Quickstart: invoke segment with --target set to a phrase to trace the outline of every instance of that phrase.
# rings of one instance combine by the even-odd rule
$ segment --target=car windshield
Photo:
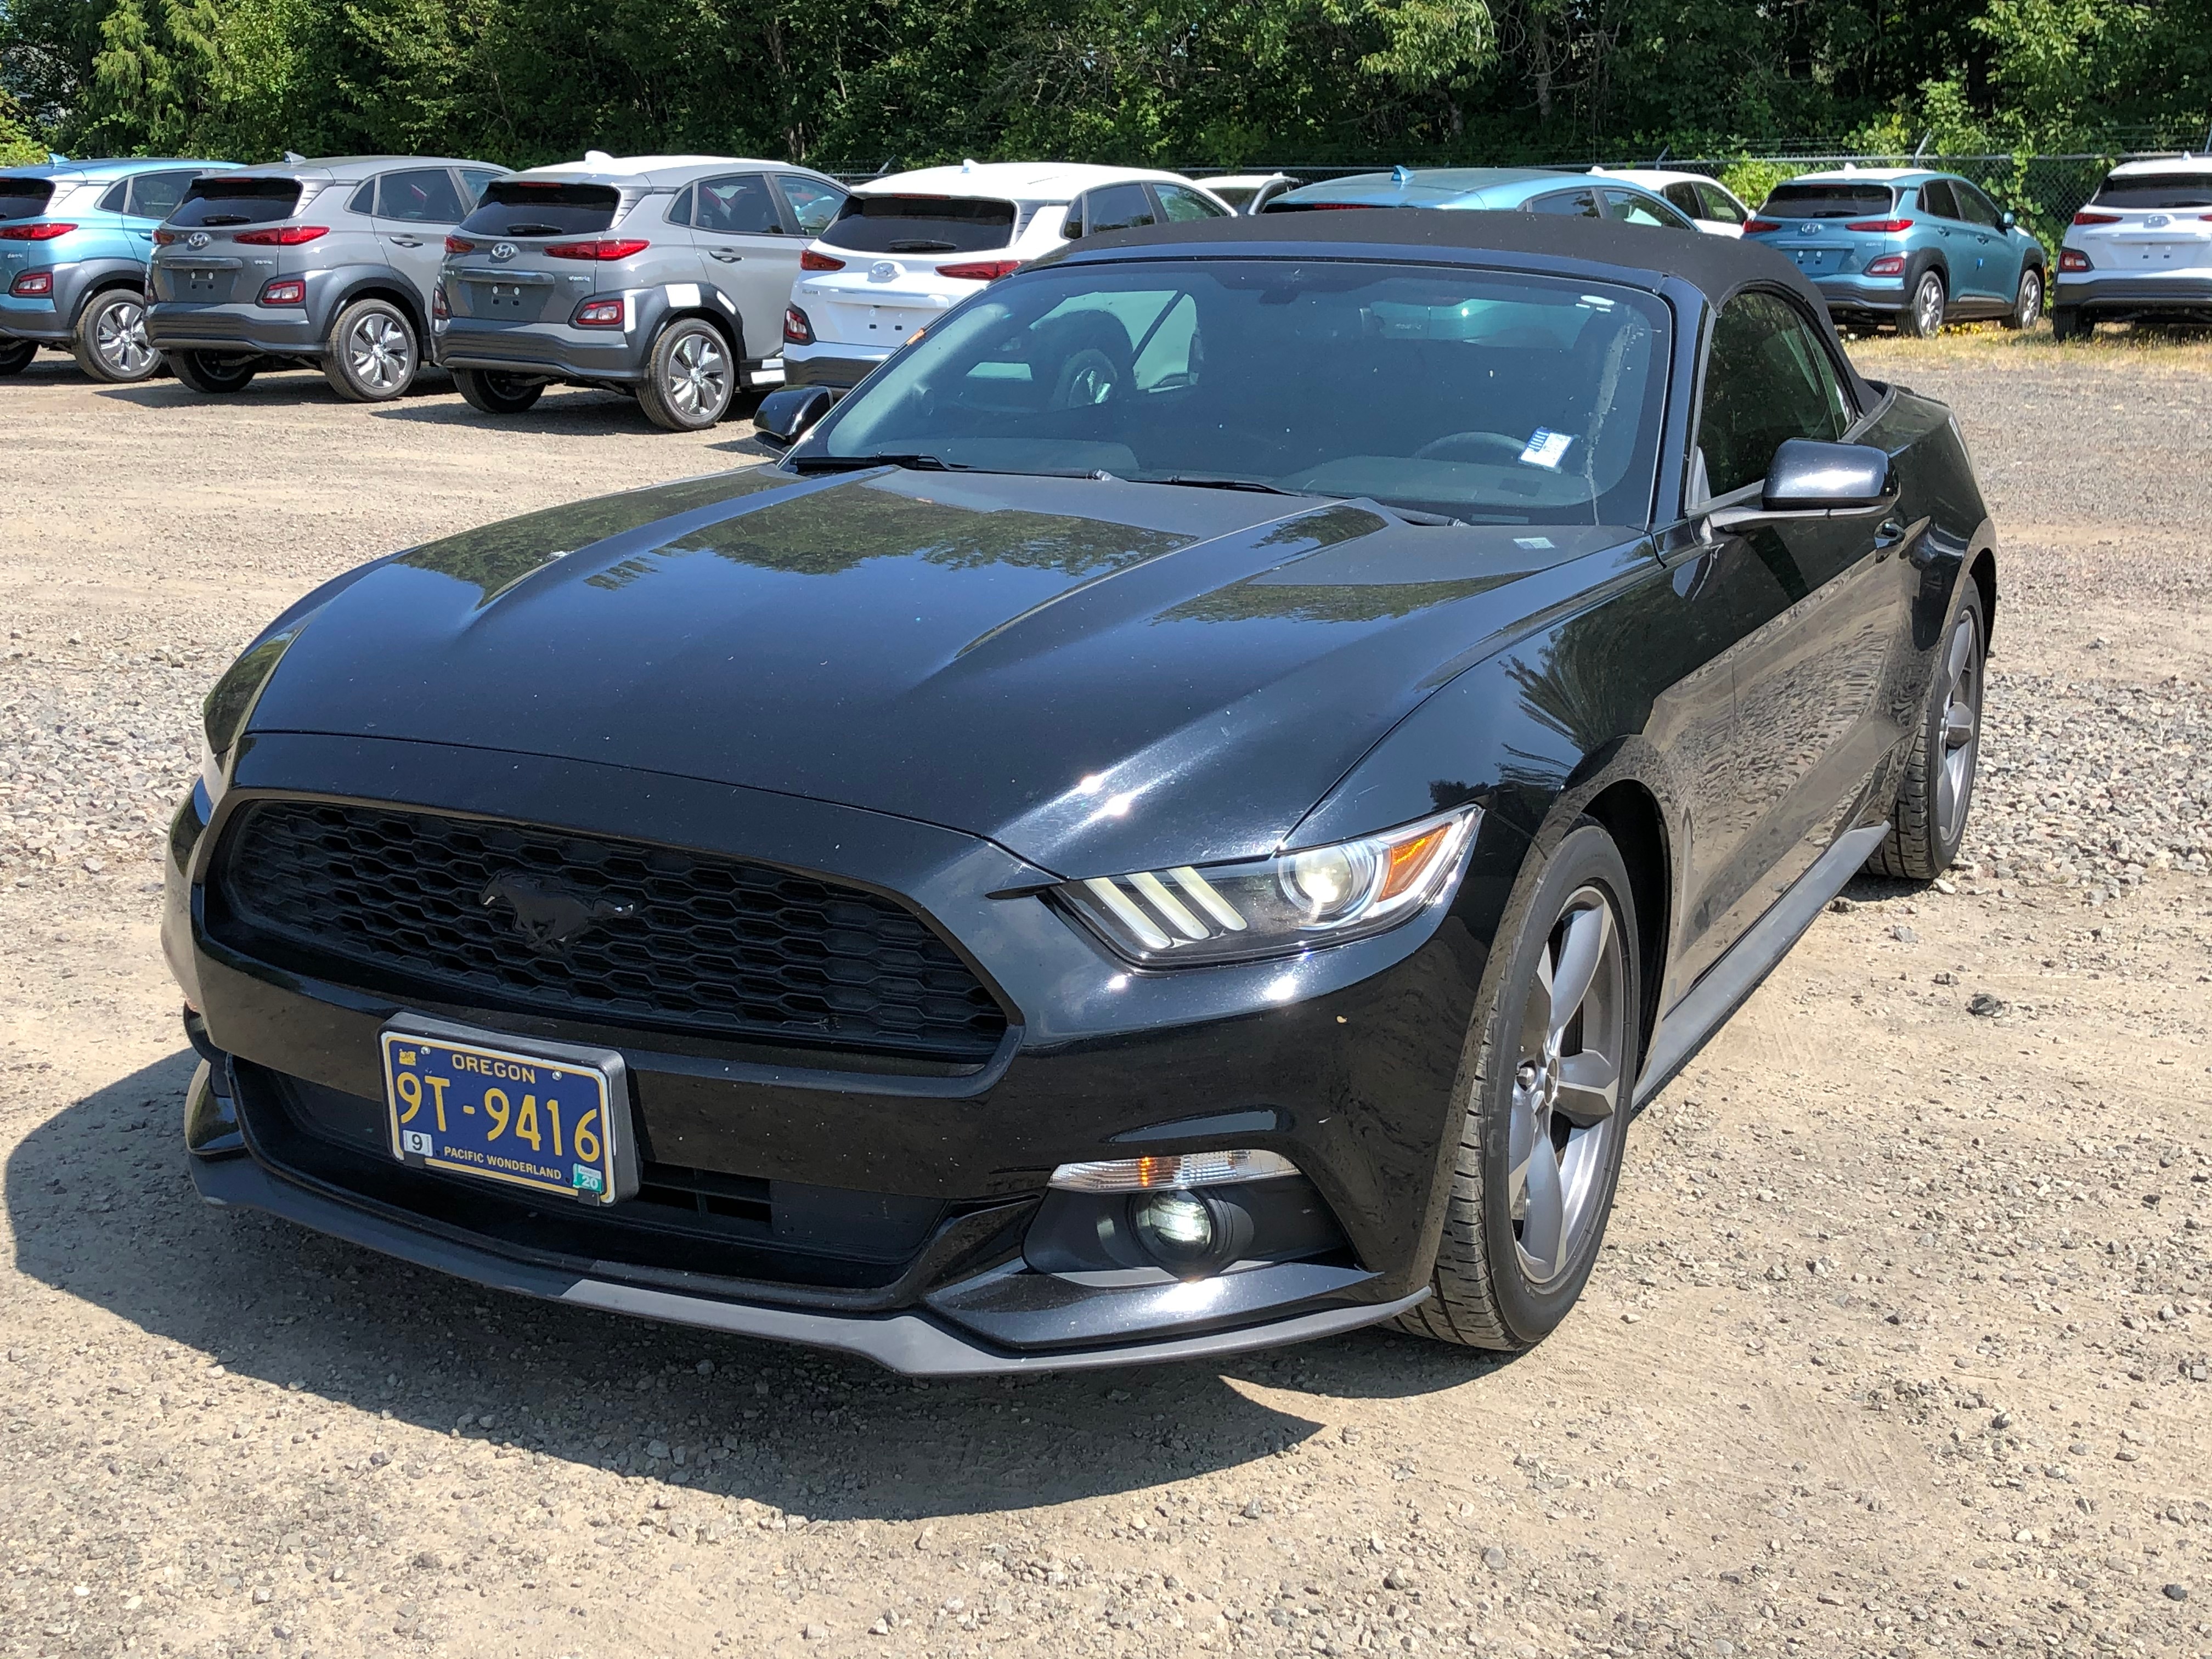
[[[506,179],[488,185],[483,203],[460,223],[459,231],[489,237],[542,237],[595,234],[611,227],[622,198],[618,188],[599,184]]]
[[[44,179],[0,178],[0,222],[14,221],[36,218],[44,213],[52,194],[53,185]]]
[[[2107,177],[2093,198],[2094,205],[2133,210],[2212,208],[2212,172]]]
[[[1655,296],[1607,284],[1426,266],[1351,261],[1220,258],[1049,267],[998,283],[935,327],[842,404],[793,460],[801,469],[874,464],[1045,474],[1104,473],[1136,482],[1353,497],[1474,522],[1644,524],[1650,513],[1668,356],[1668,312]]]
[[[1005,200],[857,193],[847,198],[836,219],[819,238],[827,246],[869,253],[970,253],[1004,248],[1012,240],[1017,216],[1014,204]]]
[[[288,218],[297,206],[302,189],[299,180],[279,177],[240,177],[220,174],[195,179],[167,222],[179,227],[223,227],[265,223]]]
[[[1769,196],[1761,213],[1770,217],[1802,219],[1886,217],[1893,206],[1893,192],[1885,185],[1850,183],[1795,183],[1778,185]]]

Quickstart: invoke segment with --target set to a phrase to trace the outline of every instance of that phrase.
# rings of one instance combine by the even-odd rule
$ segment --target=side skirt
[[[1885,823],[1851,830],[1840,836],[1798,879],[1709,969],[1686,996],[1660,1019],[1631,1103],[1640,1109],[1688,1063],[1759,986],[1881,842],[1890,826]]]

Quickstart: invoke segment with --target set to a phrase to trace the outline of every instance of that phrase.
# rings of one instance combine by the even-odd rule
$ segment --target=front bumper
[[[805,345],[787,343],[784,351],[786,382],[792,386],[823,386],[841,391],[849,390],[891,356],[890,350],[878,351],[832,343]]]
[[[2159,272],[2139,275],[2095,271],[2056,276],[2052,294],[2052,306],[2080,311],[2100,320],[2165,319],[2181,321],[2212,321],[2212,271],[2202,270],[2182,274]]]
[[[854,809],[574,763],[506,756],[489,784],[480,757],[417,744],[270,736],[250,740],[212,823],[188,804],[173,832],[164,945],[216,1048],[232,1057],[245,1148],[225,1162],[195,1161],[207,1196],[270,1212],[489,1285],[720,1329],[849,1350],[912,1371],[1021,1370],[1214,1354],[1319,1335],[1389,1318],[1425,1293],[1455,1125],[1453,1085],[1487,939],[1523,848],[1488,820],[1457,903],[1394,933],[1285,962],[1168,975],[1131,974],[1037,899],[982,896],[1036,885],[1042,874],[985,842]],[[404,776],[410,801],[528,821],[532,801],[560,799],[577,830],[678,843],[818,871],[906,895],[964,948],[1010,1007],[1015,1022],[989,1063],[961,1074],[844,1071],[747,1050],[500,1012],[412,1002],[409,1010],[520,1039],[594,1040],[621,1048],[630,1073],[638,1139],[648,1159],[757,1190],[775,1216],[774,1236],[707,1240],[691,1256],[544,1218],[398,1167],[375,1146],[383,1112],[375,1036],[398,1004],[240,958],[204,933],[208,858],[234,804],[265,793],[356,797]],[[1023,1239],[1055,1164],[1228,1145],[1276,1150],[1298,1165],[1341,1233],[1341,1249],[1231,1270],[1196,1284],[1099,1282],[1030,1268]],[[911,1239],[859,1265],[810,1218],[878,1200],[918,1218]]]

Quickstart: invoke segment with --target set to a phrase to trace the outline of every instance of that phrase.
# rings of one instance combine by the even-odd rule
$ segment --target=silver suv
[[[470,404],[489,414],[525,411],[551,381],[613,390],[635,396],[648,418],[666,430],[702,430],[721,419],[741,388],[781,385],[782,316],[807,242],[836,217],[847,193],[833,179],[784,162],[696,156],[616,158],[594,151],[579,163],[529,170],[499,179],[451,239],[436,301],[436,351]]]
[[[148,337],[187,386],[200,392],[236,392],[270,363],[319,365],[338,394],[354,401],[382,402],[405,393],[424,360],[432,296],[446,235],[505,170],[481,161],[394,156],[314,159],[240,169],[198,179],[156,234],[149,276]]]

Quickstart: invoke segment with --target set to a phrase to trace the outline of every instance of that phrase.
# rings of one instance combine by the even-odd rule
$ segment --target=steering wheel
[[[1107,353],[1096,348],[1085,348],[1072,355],[1061,367],[1046,407],[1056,410],[1091,407],[1106,403],[1116,394],[1120,385],[1120,371]]]
[[[1468,431],[1446,434],[1415,450],[1413,459],[1480,462],[1499,465],[1516,464],[1525,447],[1525,441],[1491,431]]]

